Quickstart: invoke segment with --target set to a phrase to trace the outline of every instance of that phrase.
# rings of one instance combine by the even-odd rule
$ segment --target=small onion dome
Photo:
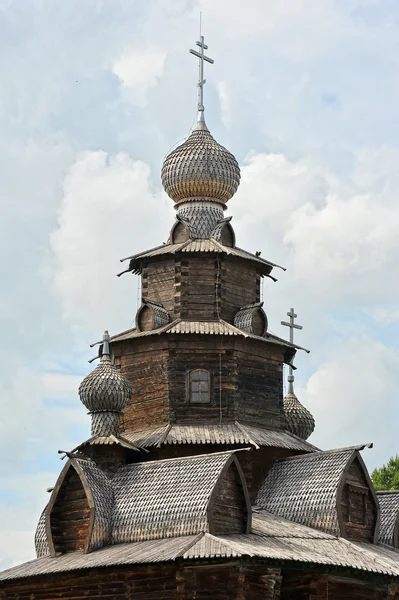
[[[169,196],[176,202],[188,199],[215,201],[222,203],[227,202],[236,192],[240,182],[240,168],[234,156],[225,148],[215,141],[203,120],[199,120],[186,141],[171,152],[166,158],[163,165],[161,174],[163,187]]]
[[[315,422],[313,417],[309,410],[304,407],[299,401],[293,392],[288,392],[283,401],[284,410],[288,429],[288,431],[305,440],[309,437],[314,430],[315,426]]]
[[[100,363],[82,382],[79,387],[78,393],[82,402],[91,413],[102,412],[121,412],[127,405],[132,395],[132,390],[128,381],[120,374],[111,361],[109,347],[109,337],[108,332],[105,332],[103,343],[103,351]]]

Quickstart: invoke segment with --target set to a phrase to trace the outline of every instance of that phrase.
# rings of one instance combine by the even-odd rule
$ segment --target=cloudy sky
[[[1,250],[0,439],[0,569],[32,557],[35,524],[62,464],[56,450],[70,448],[89,436],[89,421],[76,395],[79,382],[91,368],[86,361],[95,353],[88,347],[107,327],[113,334],[133,325],[137,301],[137,279],[130,275],[117,279],[120,258],[166,241],[174,216],[172,204],[160,186],[160,168],[165,154],[188,134],[196,113],[197,61],[188,53],[198,36],[199,11],[203,10],[203,31],[215,64],[206,71],[206,120],[215,138],[234,152],[242,167],[242,185],[229,205],[239,245],[287,267],[277,283],[264,282],[264,301],[272,332],[287,335],[279,323],[293,305],[304,328],[296,340],[313,352],[297,356],[296,390],[299,398],[314,413],[318,427],[311,440],[324,448],[374,441],[375,447],[363,454],[370,469],[397,453],[399,365],[399,275],[399,3],[395,0],[142,0],[0,0],[0,246]]]

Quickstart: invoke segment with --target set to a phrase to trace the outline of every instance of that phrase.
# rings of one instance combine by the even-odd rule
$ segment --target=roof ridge
[[[183,557],[186,552],[187,552],[207,534],[205,532],[201,532],[195,536],[195,538],[190,540],[188,544],[184,548],[184,549],[176,553],[175,558]]]
[[[319,450],[309,453],[292,456],[279,459],[275,461],[276,463],[293,461],[322,455],[346,453],[352,453],[359,450],[360,447],[354,446],[352,447],[347,447],[328,450]]]
[[[174,462],[189,461],[202,458],[207,458],[217,456],[224,455],[228,456],[233,455],[238,452],[246,451],[250,451],[252,448],[238,448],[238,449],[222,451],[218,452],[212,452],[204,454],[199,454],[187,456],[172,457],[172,458],[154,460],[150,461],[141,461],[127,464],[122,466],[120,470],[125,469],[139,465],[159,464],[160,463]]]

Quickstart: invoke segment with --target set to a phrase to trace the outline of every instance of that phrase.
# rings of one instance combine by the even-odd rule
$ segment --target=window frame
[[[208,369],[202,368],[199,368],[188,371],[187,384],[187,391],[188,401],[190,404],[207,405],[211,404],[211,373]],[[199,394],[203,393],[201,389],[197,390],[193,390],[193,383],[201,383],[201,381],[205,382],[206,380],[207,386],[207,399],[194,399],[193,396],[194,393]],[[198,373],[205,373],[207,377],[204,380],[198,379],[198,381],[193,380],[193,375]]]

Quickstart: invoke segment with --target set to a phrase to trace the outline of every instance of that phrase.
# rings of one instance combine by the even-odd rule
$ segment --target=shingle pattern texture
[[[309,410],[301,404],[294,393],[288,392],[284,398],[283,404],[288,430],[292,433],[306,440],[312,433],[315,427],[315,421]]]
[[[103,411],[101,412],[93,412],[91,416],[92,419],[91,424],[91,432],[93,436],[107,437],[111,435],[119,436],[120,430],[120,412],[107,412]]]
[[[71,468],[75,468],[82,480],[94,505],[94,521],[89,543],[89,551],[97,549],[105,545],[197,534],[209,530],[208,504],[212,493],[225,465],[231,460],[232,452],[226,452],[176,459],[130,464],[122,467],[110,478],[90,460],[77,458],[71,460]],[[35,538],[38,557],[49,554],[43,514],[39,521]]]
[[[119,372],[112,363],[108,355],[103,355],[99,364],[82,382],[79,387],[79,395],[82,402],[90,412],[107,411],[121,412],[127,406],[132,394],[132,390],[129,383]]]
[[[306,525],[339,536],[340,531],[336,506],[338,487],[345,468],[354,453],[354,449],[344,449],[339,451],[317,452],[294,458],[276,461],[266,477],[258,492],[256,503],[265,510],[300,524]]]
[[[125,437],[133,444],[145,448],[165,445],[198,444],[218,444],[228,445],[232,444],[253,446],[282,448],[307,452],[313,452],[318,450],[315,446],[287,432],[270,430],[236,422],[222,425],[170,425],[141,431],[124,433]]]
[[[399,525],[399,491],[388,493],[377,493],[378,500],[380,505],[380,524],[379,541],[382,543],[393,546],[394,544],[394,534]]]
[[[231,456],[228,452],[191,458],[133,464],[119,469],[112,481],[115,498],[115,504],[112,523],[112,543],[117,544],[148,539],[154,539],[182,535],[190,535],[208,530],[207,508],[210,497],[223,468]]]
[[[226,224],[226,223],[230,222],[231,218],[232,217],[223,219],[217,223],[213,229],[210,234],[210,237],[218,241],[220,241],[222,236],[222,231]]]
[[[223,209],[216,204],[212,205],[197,202],[186,203],[178,209],[178,215],[187,223],[190,234],[190,238],[194,239],[201,238],[205,239],[212,237],[212,233],[219,222],[221,221],[225,222],[223,216]]]
[[[112,515],[114,504],[114,496],[111,481],[102,470],[97,467],[92,461],[80,459],[74,459],[84,474],[93,497],[94,503],[94,519],[93,528],[90,540],[89,550],[93,550],[102,547],[110,542],[111,534]]]
[[[242,308],[234,315],[234,326],[248,333],[253,334],[253,319],[255,315],[258,311],[262,311],[264,317],[265,325],[264,333],[266,333],[267,327],[267,319],[265,314],[262,309],[262,303],[255,303],[253,304]]]
[[[0,581],[4,581],[40,575],[101,567],[163,562],[167,561],[218,558],[233,558],[242,556],[300,565],[322,565],[354,570],[354,574],[358,572],[379,574],[394,577],[399,577],[399,552],[383,546],[351,542],[275,516],[263,511],[253,514],[252,533],[243,535],[215,536],[208,533],[180,537],[148,540],[105,547],[86,556],[79,552],[68,553],[55,558],[43,557],[9,569],[0,573]]]
[[[156,303],[150,301],[146,301],[145,304],[152,310],[153,314],[153,329],[157,329],[169,323],[170,319],[169,313],[160,305]]]
[[[45,513],[46,509],[44,509],[40,517],[35,534],[35,538],[34,539],[36,554],[38,558],[48,555],[50,551],[49,548],[46,531],[45,524]]]
[[[236,192],[240,182],[240,168],[234,156],[225,148],[216,142],[204,123],[198,123],[194,128],[186,141],[171,152],[166,158],[163,165],[161,175],[163,187],[169,196],[176,202],[189,198],[197,197],[210,198],[224,203],[230,199]]]

